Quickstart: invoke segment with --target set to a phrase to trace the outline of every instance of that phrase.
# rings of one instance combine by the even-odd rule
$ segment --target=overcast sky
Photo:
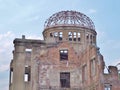
[[[44,23],[46,19],[47,19],[53,14],[60,11],[67,10],[73,10],[84,13],[85,14],[92,19],[93,23],[94,22],[97,33],[97,44],[99,48],[100,46],[100,51],[104,57],[107,66],[110,65],[115,65],[120,62],[120,13],[120,0],[0,0],[0,90],[8,90],[9,84],[9,65],[12,58],[12,51],[14,48],[13,44],[13,40],[16,38],[21,38],[22,35],[26,35],[26,38],[33,38],[42,39],[42,32],[44,28]]]

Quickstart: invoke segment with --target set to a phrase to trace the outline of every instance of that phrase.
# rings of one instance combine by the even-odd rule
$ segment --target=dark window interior
[[[59,40],[62,41],[62,37],[59,37]]]
[[[86,34],[86,39],[89,39],[89,34]]]
[[[69,88],[70,86],[70,73],[68,72],[61,72],[60,75],[60,83],[62,88]]]
[[[78,38],[78,41],[80,41],[80,38]]]
[[[60,60],[68,60],[68,50],[60,50]]]
[[[107,84],[105,84],[105,86],[104,90],[111,90],[112,86],[113,85]]]
[[[69,41],[72,41],[72,38],[69,38]]]
[[[74,41],[76,41],[76,38],[74,38]]]
[[[54,34],[50,33],[50,37],[53,37],[53,35]]]
[[[90,39],[92,39],[92,35],[90,35]]]

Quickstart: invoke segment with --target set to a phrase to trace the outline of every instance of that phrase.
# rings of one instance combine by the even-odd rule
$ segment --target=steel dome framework
[[[58,26],[77,26],[86,28],[90,29],[95,30],[95,28],[94,24],[91,19],[84,14],[80,12],[74,11],[62,11],[54,14],[49,18],[45,21],[44,27],[47,28]]]

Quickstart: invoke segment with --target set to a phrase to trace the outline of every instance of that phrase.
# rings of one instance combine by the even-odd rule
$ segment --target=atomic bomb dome
[[[49,18],[45,21],[45,23],[44,27],[47,28],[59,26],[77,26],[86,28],[90,29],[95,30],[95,28],[94,24],[91,19],[84,14],[80,12],[74,11],[62,11],[54,14]]]
[[[107,71],[108,69],[108,73],[104,73],[105,65],[104,58],[100,52],[99,48],[97,45],[96,41],[97,33],[95,29],[94,25],[91,19],[85,15],[79,12],[73,11],[62,11],[52,15],[49,19],[47,19],[45,23],[45,27],[43,31],[43,35],[44,39],[43,40],[33,39],[26,39],[24,35],[20,38],[16,38],[13,42],[14,43],[13,58],[11,61],[10,66],[10,71],[9,90],[120,90],[120,76],[119,71],[116,66],[108,66]]]

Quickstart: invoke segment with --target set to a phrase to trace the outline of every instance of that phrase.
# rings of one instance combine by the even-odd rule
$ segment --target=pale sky
[[[85,14],[92,19],[93,23],[94,22],[97,33],[97,46],[100,47],[100,51],[104,58],[106,65],[115,65],[120,62],[120,52],[119,54],[120,48],[120,0],[0,0],[0,90],[8,90],[9,84],[9,65],[12,58],[12,51],[14,48],[13,44],[13,40],[16,38],[21,38],[22,35],[26,35],[27,38],[35,38],[39,39],[42,38],[42,32],[44,28],[44,23],[46,19],[47,19],[53,14],[60,11],[67,10],[73,10],[84,13]]]

